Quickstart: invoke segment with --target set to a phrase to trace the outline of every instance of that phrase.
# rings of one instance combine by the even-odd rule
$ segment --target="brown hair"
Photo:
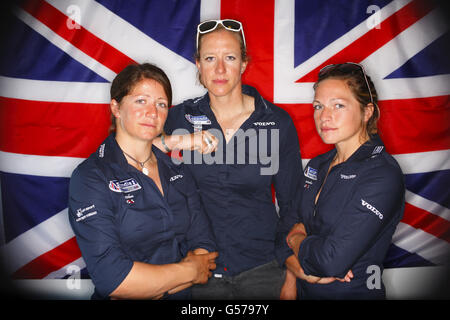
[[[329,67],[323,71],[319,72],[319,76],[318,80],[313,87],[315,91],[321,81],[328,79],[332,79],[345,80],[354,96],[360,104],[361,112],[364,112],[364,108],[369,104],[372,103],[370,94],[371,92],[374,107],[372,116],[370,117],[365,126],[365,130],[369,137],[377,133],[377,122],[380,116],[378,105],[378,95],[374,85],[370,77],[366,74],[364,74],[364,70],[360,67],[343,68],[344,64],[338,64]],[[353,64],[353,66],[358,66],[357,64]],[[370,93],[368,88],[367,85],[369,85]],[[365,76],[366,76],[367,82],[366,84]]]
[[[144,79],[151,79],[156,81],[161,84],[168,99],[168,106],[171,106],[172,102],[172,89],[170,81],[165,72],[155,65],[148,63],[144,63],[142,64],[131,64],[124,68],[114,79],[111,85],[110,92],[111,100],[113,99],[120,103],[125,96],[129,94],[137,83]],[[111,114],[111,126],[109,131],[115,131],[116,127],[114,114]]]

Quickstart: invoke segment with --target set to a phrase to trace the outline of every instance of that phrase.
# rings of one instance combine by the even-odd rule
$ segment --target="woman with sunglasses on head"
[[[162,70],[153,65],[147,63],[138,65],[130,65],[120,72],[112,82],[111,93],[112,132],[95,152],[74,170],[70,181],[69,196],[69,219],[90,276],[95,286],[93,299],[189,299],[192,284],[206,282],[215,266],[214,261],[217,254],[211,230],[189,171],[182,165],[175,165],[168,156],[152,145],[153,140],[162,132],[172,97],[170,81]]]
[[[325,67],[320,71],[318,79],[314,86],[315,94],[313,104],[315,126],[324,143],[336,145],[334,149],[311,160],[304,171],[304,189],[300,207],[300,222],[293,227],[286,239],[298,258],[289,260],[288,282],[297,277],[298,299],[385,299],[385,290],[382,279],[383,262],[396,227],[403,215],[405,190],[402,171],[394,158],[386,152],[384,145],[377,132],[377,121],[379,117],[378,98],[374,85],[360,64],[345,63]]]
[[[241,76],[247,67],[248,59],[243,28],[239,21],[228,19],[206,21],[197,26],[197,48],[195,58],[201,84],[209,91],[204,96],[187,101],[170,109],[164,132],[175,134],[177,129],[191,132],[213,132],[218,143],[217,149],[208,160],[202,157],[198,158],[193,152],[183,152],[183,159],[188,162],[200,192],[201,198],[212,226],[219,252],[216,269],[208,284],[193,287],[193,299],[279,299],[281,288],[285,279],[285,272],[281,266],[293,252],[284,241],[296,218],[295,198],[299,197],[299,183],[302,170],[298,138],[293,122],[288,113],[265,100],[255,88],[241,84]],[[166,136],[166,149],[173,149],[172,136]],[[275,190],[279,213],[272,199],[272,184]],[[260,158],[261,150],[268,151],[268,158]]]

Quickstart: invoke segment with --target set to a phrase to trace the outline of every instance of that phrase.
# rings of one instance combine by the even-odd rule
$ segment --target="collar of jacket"
[[[242,85],[242,93],[251,96],[255,99],[255,112],[270,113],[274,112],[269,107],[267,103],[255,88],[249,85]],[[199,105],[199,109],[206,114],[212,111],[210,105],[210,100],[208,92],[202,97],[198,100],[193,101],[198,101]]]
[[[371,138],[357,149],[345,162],[347,163],[359,161],[362,161],[382,153],[385,147],[383,142],[377,133],[371,136]],[[336,148],[335,148],[324,154],[324,158],[325,162],[332,161],[337,152]]]

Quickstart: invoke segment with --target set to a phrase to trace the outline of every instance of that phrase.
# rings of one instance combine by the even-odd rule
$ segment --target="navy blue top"
[[[322,277],[334,277],[343,278],[350,268],[355,276],[349,283],[336,281],[326,285],[320,284],[310,284],[302,280],[297,281],[299,298],[316,299],[384,299],[385,290],[381,277],[383,262],[397,225],[403,216],[405,188],[401,169],[393,157],[387,153],[380,138],[376,134],[372,139],[363,145],[346,161],[333,167],[330,171],[316,205],[315,198],[324,181],[329,167],[336,153],[334,149],[311,160],[304,171],[304,190],[300,213],[300,220],[306,226],[307,236],[300,246],[299,261],[306,274]]]
[[[134,261],[160,265],[179,262],[188,251],[199,248],[215,251],[215,245],[207,218],[203,211],[194,181],[183,165],[175,165],[168,156],[155,147],[152,148],[158,162],[159,174],[164,193],[164,197],[153,180],[129,164],[117,143],[112,133],[93,154],[76,168],[71,177],[69,195],[69,219],[88,270],[95,287],[93,298],[107,298],[118,286],[131,270]],[[176,294],[178,298],[188,297],[189,289]]]
[[[287,112],[265,100],[255,89],[249,86],[243,86],[243,93],[255,98],[255,110],[243,124],[228,144],[210,106],[208,94],[196,99],[188,100],[170,109],[165,129],[168,134],[210,129],[219,140],[218,151],[203,156],[196,151],[184,151],[183,160],[192,172],[199,190],[201,198],[212,226],[219,252],[216,273],[231,276],[277,259],[281,266],[287,257],[294,253],[286,244],[285,237],[297,219],[296,199],[301,196],[301,187],[300,183],[302,168],[298,138],[294,124]],[[272,185],[275,189],[279,213],[272,199]]]

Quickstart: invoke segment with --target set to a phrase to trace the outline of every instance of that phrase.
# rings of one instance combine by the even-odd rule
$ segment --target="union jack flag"
[[[109,85],[119,71],[132,62],[152,62],[166,71],[173,85],[175,104],[206,92],[196,80],[196,70],[193,58],[197,23],[214,18],[233,18],[243,22],[251,60],[242,81],[256,87],[264,97],[288,111],[296,123],[304,162],[330,148],[322,143],[314,128],[312,107],[313,85],[319,69],[328,64],[351,61],[362,63],[374,81],[380,97],[381,117],[379,127],[387,149],[397,159],[403,170],[407,189],[405,214],[393,237],[393,242],[385,261],[386,268],[449,264],[450,218],[450,103],[449,24],[437,2],[416,0],[245,0],[150,0],[146,1],[130,0],[35,0],[19,2],[12,7],[7,34],[3,39],[0,66],[0,180],[1,184],[0,245],[1,260],[8,275],[20,279],[65,278],[68,265],[78,265],[87,277],[85,265],[67,218],[68,184],[72,170],[96,149],[107,135],[109,124]]]

